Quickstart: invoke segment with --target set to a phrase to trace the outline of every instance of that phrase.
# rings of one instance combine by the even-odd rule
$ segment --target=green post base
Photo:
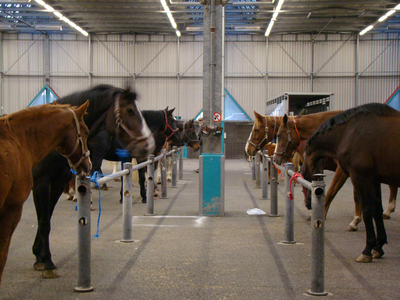
[[[225,176],[225,159],[224,155],[220,154],[202,153],[199,158],[200,164],[200,181],[199,185],[200,193],[199,214],[205,216],[215,216],[220,217],[224,216]]]

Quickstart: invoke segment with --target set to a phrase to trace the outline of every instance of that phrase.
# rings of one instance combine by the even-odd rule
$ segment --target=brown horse
[[[312,180],[313,174],[317,173],[319,162],[322,158],[328,157],[337,160],[345,174],[350,177],[361,204],[366,233],[366,246],[356,261],[361,262],[371,262],[373,258],[380,258],[384,253],[382,247],[387,242],[387,238],[383,220],[383,212],[381,194],[381,183],[400,187],[400,159],[398,152],[400,145],[400,112],[387,105],[378,103],[370,103],[347,110],[333,117],[321,125],[317,131],[311,136],[307,143],[306,154],[302,174],[306,180]],[[375,235],[374,222],[376,227]]]
[[[282,117],[265,116],[261,115],[254,111],[255,121],[245,147],[245,151],[247,155],[252,156],[256,155],[257,151],[262,150],[267,150],[263,148],[274,140],[278,129],[280,125]]]
[[[284,116],[280,127],[278,131],[278,145],[275,156],[275,159],[278,164],[284,163],[285,159],[292,156],[293,151],[297,148],[300,143],[302,148],[306,145],[305,141],[317,130],[320,125],[331,117],[341,112],[342,111],[332,111],[300,116],[290,117]],[[344,173],[337,161],[330,159],[323,159],[323,168],[328,170],[335,171],[334,176],[325,198],[325,216],[327,215],[331,202],[344,184],[349,176]],[[355,209],[355,215],[352,221],[347,228],[348,231],[354,231],[358,229],[357,224],[361,221],[362,213],[360,203],[354,195]],[[390,212],[394,211],[397,192],[397,187],[390,186],[389,208],[384,214],[384,218],[390,218]]]
[[[30,193],[33,186],[32,168],[37,164],[54,148],[68,159],[70,166],[76,170],[81,176],[89,173],[91,166],[87,144],[87,137],[90,131],[82,120],[89,103],[88,101],[77,109],[76,107],[72,108],[68,105],[48,104],[27,108],[0,118],[0,164],[1,168],[0,177],[0,282],[8,254],[11,237],[21,217],[23,205]]]

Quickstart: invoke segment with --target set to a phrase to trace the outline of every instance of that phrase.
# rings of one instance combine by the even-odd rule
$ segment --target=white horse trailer
[[[304,93],[286,92],[271,99],[266,102],[266,115],[275,116],[283,116],[285,113],[289,116],[302,115],[326,111],[329,111],[329,107],[330,103],[333,99],[334,93]]]

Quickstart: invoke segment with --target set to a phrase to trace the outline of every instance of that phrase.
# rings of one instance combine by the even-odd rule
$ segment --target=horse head
[[[67,107],[64,105],[60,105],[55,102],[52,104],[59,107],[63,107],[67,109],[69,118],[71,118],[71,125],[66,133],[62,143],[56,147],[56,151],[65,157],[66,157],[71,168],[75,170],[79,176],[84,176],[88,175],[91,169],[90,153],[88,149],[87,138],[89,134],[89,130],[83,119],[89,104],[89,100],[88,100],[78,108],[76,107]]]
[[[183,122],[183,129],[181,133],[181,138],[184,143],[193,149],[194,153],[195,152],[199,150],[201,145],[199,140],[198,139],[193,119],[191,119],[187,122]]]
[[[301,144],[301,140],[296,126],[296,121],[294,117],[293,120],[289,120],[286,114],[283,117],[276,136],[277,136],[276,149],[275,147],[274,159],[277,164],[282,164],[288,161],[288,159],[293,158],[294,153],[299,149]],[[292,137],[292,133],[296,137],[294,138]],[[294,141],[295,138],[298,141]]]
[[[169,110],[167,106],[164,112],[165,118],[164,129],[162,132],[166,137],[168,142],[169,141],[170,141],[172,146],[176,146],[178,147],[183,146],[183,142],[179,133],[179,130],[177,126],[175,117],[173,115],[175,108]]]
[[[136,102],[137,94],[128,88],[115,93],[114,104],[110,109],[107,115],[106,125],[108,132],[114,132],[117,140],[124,148],[130,152],[133,157],[144,158],[151,154],[155,147],[155,140]]]

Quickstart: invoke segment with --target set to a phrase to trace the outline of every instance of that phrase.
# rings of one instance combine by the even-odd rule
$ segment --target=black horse
[[[98,153],[102,152],[101,145],[89,145],[89,141],[101,131],[105,131],[116,139],[134,155],[140,157],[146,157],[153,152],[155,141],[140,111],[136,105],[136,93],[127,89],[123,89],[107,85],[100,85],[83,92],[78,92],[62,98],[56,102],[63,104],[80,105],[89,99],[89,106],[84,120],[89,129],[88,146],[91,152],[91,157],[98,157]],[[66,159],[54,150],[33,169],[34,184],[33,189],[33,195],[38,221],[38,228],[33,247],[33,253],[36,258],[34,269],[43,271],[44,278],[51,278],[58,277],[54,263],[52,262],[49,242],[50,222],[54,208],[67,183],[72,179],[73,175]]]
[[[177,126],[179,129],[182,141],[186,146],[192,148],[194,152],[198,151],[200,149],[201,143],[201,142],[198,137],[196,127],[192,118],[188,121],[177,120]]]
[[[142,111],[143,116],[150,129],[155,140],[155,146],[154,150],[151,154],[157,155],[161,150],[167,141],[171,141],[175,146],[181,146],[183,145],[173,113],[174,109],[168,110],[168,106],[165,110],[146,110]],[[133,155],[120,155],[118,149],[122,148],[119,143],[103,130],[94,138],[87,143],[94,147],[100,147],[105,151],[96,157],[92,155],[92,169],[101,173],[101,164],[103,159],[111,161],[120,161],[122,164],[126,162],[131,162],[132,158],[136,158],[138,163],[146,161],[147,157],[144,158]],[[142,198],[142,202],[146,204],[145,172],[146,171],[144,167],[137,171],[139,172],[140,193]],[[120,203],[122,200],[122,187],[120,196],[121,194]]]

